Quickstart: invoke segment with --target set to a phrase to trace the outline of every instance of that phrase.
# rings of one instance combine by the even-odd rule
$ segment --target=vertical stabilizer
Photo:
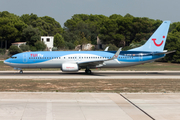
[[[154,33],[143,46],[129,50],[130,51],[152,51],[156,52],[154,51],[162,52],[164,49],[165,44],[169,28],[170,24],[170,21],[164,21]]]

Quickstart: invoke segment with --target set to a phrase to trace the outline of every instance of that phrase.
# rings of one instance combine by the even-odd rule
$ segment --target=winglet
[[[119,55],[122,50],[122,47],[118,49],[118,50],[111,59],[108,60],[110,60],[117,59]]]
[[[109,46],[107,47],[106,48],[104,51],[108,51]]]

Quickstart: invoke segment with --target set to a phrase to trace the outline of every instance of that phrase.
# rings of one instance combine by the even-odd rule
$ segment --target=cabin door
[[[143,54],[141,54],[143,53],[139,54],[139,61],[143,61]]]
[[[27,61],[27,54],[23,54],[23,62],[26,63]]]

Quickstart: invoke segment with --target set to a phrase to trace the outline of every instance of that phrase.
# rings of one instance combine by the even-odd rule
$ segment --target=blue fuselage
[[[45,51],[40,51],[38,52],[27,52],[21,53],[14,55],[10,58],[4,61],[4,63],[12,67],[17,68],[62,68],[62,64],[69,64],[67,63],[77,64],[79,67],[79,69],[88,67],[91,68],[99,68],[97,67],[106,68],[113,68],[130,66],[153,61],[157,59],[159,59],[165,56],[165,54],[155,55],[158,52],[151,52],[131,51],[121,51],[117,59],[106,61],[107,60],[113,57],[113,55],[117,52],[115,51],[51,51],[53,52]],[[104,60],[103,64],[101,65],[89,64],[98,61],[102,61]]]

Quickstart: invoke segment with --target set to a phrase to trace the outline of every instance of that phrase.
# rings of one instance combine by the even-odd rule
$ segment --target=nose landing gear
[[[20,68],[13,68],[16,70],[20,70],[20,72],[18,73],[22,74],[23,72],[24,71]]]
[[[18,73],[22,74],[23,72],[23,70],[19,70],[21,71]]]

